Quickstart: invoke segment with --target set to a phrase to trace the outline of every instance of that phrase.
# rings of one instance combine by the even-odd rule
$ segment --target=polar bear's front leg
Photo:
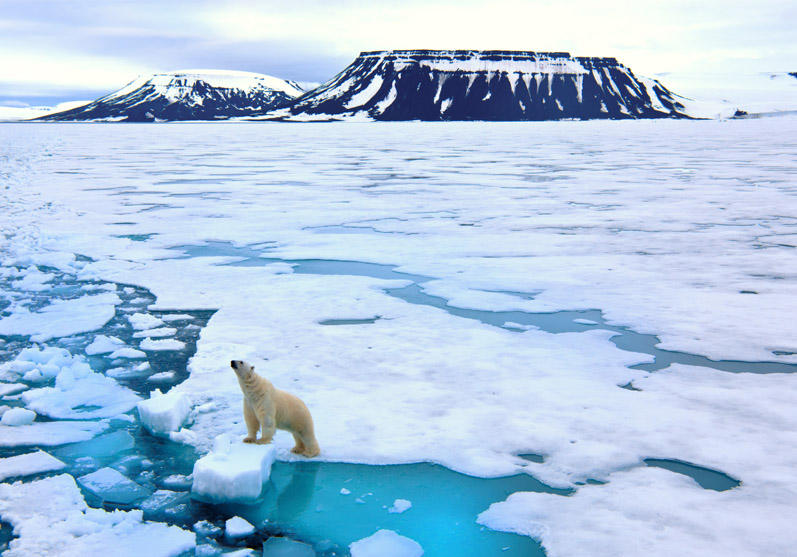
[[[254,411],[244,398],[243,407],[244,416],[247,428],[247,437],[242,440],[246,443],[255,443],[256,441],[257,434],[260,424]]]
[[[275,416],[268,415],[265,412],[257,416],[260,422],[261,434],[261,438],[254,442],[258,444],[266,444],[271,443],[273,437],[276,431],[276,421]]]

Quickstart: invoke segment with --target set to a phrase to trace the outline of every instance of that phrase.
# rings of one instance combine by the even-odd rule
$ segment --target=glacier
[[[266,536],[292,534],[322,552],[324,539],[342,549],[383,529],[417,541],[427,555],[443,555],[457,542],[484,555],[508,546],[508,555],[569,554],[596,547],[605,553],[695,554],[732,549],[736,555],[782,554],[795,542],[787,526],[796,466],[793,404],[797,343],[790,321],[796,266],[792,204],[797,120],[788,118],[722,121],[613,121],[538,123],[402,123],[308,126],[226,124],[162,127],[145,142],[136,126],[0,125],[7,152],[0,202],[9,218],[0,222],[0,318],[35,314],[58,300],[112,294],[99,308],[112,316],[30,345],[41,328],[12,328],[2,336],[0,380],[29,386],[21,393],[3,395],[1,404],[24,408],[26,391],[50,388],[61,367],[84,363],[130,392],[129,409],[62,406],[65,418],[0,429],[4,459],[32,450],[12,445],[43,446],[77,478],[109,467],[150,493],[162,528],[179,528],[207,552],[224,547],[223,530],[193,529],[193,521],[244,518]],[[292,438],[280,432],[272,445],[277,457],[257,505],[220,504],[217,516],[164,490],[189,493],[193,466],[220,433],[237,443],[244,435],[239,386],[225,364],[233,355],[253,362],[274,384],[302,396],[314,414],[323,460],[311,463],[291,454]],[[166,388],[191,402],[191,417],[167,438],[148,434],[131,409],[154,390],[147,377],[174,371]],[[718,491],[650,463],[662,460],[717,471],[739,481]],[[87,513],[79,522],[104,537],[123,524],[139,531],[137,510],[94,509],[125,520]],[[10,507],[0,507],[0,517],[14,526],[14,547],[38,542]],[[2,485],[0,503],[35,484],[47,493],[74,489],[36,480]],[[147,338],[182,341],[186,350],[139,350]],[[137,335],[166,325],[177,330],[171,337]],[[659,543],[631,546],[629,529]],[[35,520],[51,521],[57,510],[42,507]],[[264,150],[259,140],[265,129],[277,139]],[[404,514],[389,510],[400,500],[413,502]],[[45,385],[23,378],[37,368]],[[445,520],[456,502],[458,527]],[[171,530],[178,548],[189,538]],[[125,348],[144,356],[127,361]]]

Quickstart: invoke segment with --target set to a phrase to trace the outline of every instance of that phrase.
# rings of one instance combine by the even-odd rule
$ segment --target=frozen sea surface
[[[110,466],[153,494],[144,514],[186,528],[198,518],[218,524],[236,515],[248,519],[262,535],[290,535],[322,551],[345,551],[350,544],[385,528],[414,539],[431,555],[444,555],[456,545],[528,555],[544,550],[550,555],[598,554],[702,555],[732,548],[735,555],[786,554],[796,541],[791,532],[797,463],[797,424],[792,395],[797,382],[797,337],[791,322],[795,296],[797,118],[722,122],[562,122],[531,124],[257,125],[1,125],[3,144],[0,235],[3,381],[47,389],[52,385],[16,357],[34,341],[66,349],[138,396],[175,385],[193,404],[187,429],[172,437],[193,447],[143,434],[135,416],[107,417],[97,402],[68,411],[95,416],[81,426],[37,420],[27,428],[62,427],[78,444],[48,449],[76,478]],[[323,455],[311,482],[300,476],[293,493],[279,482],[314,469],[290,454],[291,436],[278,433],[274,484],[258,506],[209,509],[168,494],[167,477],[182,477],[219,432],[244,436],[238,385],[227,364],[231,358],[250,360],[273,383],[302,397],[313,412]],[[432,470],[452,475],[430,485],[462,487],[462,516],[436,524],[449,511],[429,505],[440,494],[424,489]],[[100,335],[119,338],[135,359],[83,352]],[[413,501],[405,513],[387,512],[397,498]],[[407,464],[406,480],[380,465]],[[9,393],[0,404],[22,407],[26,399]],[[35,449],[29,445],[1,455],[9,458]],[[213,536],[197,540],[205,546],[222,543]]]

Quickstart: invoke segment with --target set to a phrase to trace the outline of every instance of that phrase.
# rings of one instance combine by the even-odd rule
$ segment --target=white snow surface
[[[271,466],[275,459],[276,451],[273,445],[244,444],[240,439],[223,434],[216,438],[213,451],[196,461],[193,472],[192,494],[201,499],[214,502],[237,501],[252,501],[258,498],[270,476]]]
[[[15,477],[32,475],[44,472],[60,470],[66,466],[63,462],[47,453],[39,450],[35,452],[23,454],[6,458],[0,458],[0,481],[4,481],[8,478]]]
[[[383,529],[366,538],[354,542],[349,546],[352,557],[421,557],[424,552],[422,547],[418,543],[411,539],[400,535],[394,531]]]
[[[176,526],[144,521],[141,510],[107,512],[101,509],[88,508],[73,478],[65,474],[28,483],[0,484],[0,517],[13,525],[15,537],[3,555],[9,557],[27,557],[33,555],[57,555],[67,557],[78,557],[107,554],[110,549],[117,557],[171,557],[190,550],[195,546],[195,535]]]
[[[12,408],[12,409],[5,411],[0,419],[0,424],[11,427],[24,426],[32,424],[37,416],[36,412],[23,408]]]
[[[99,294],[64,300],[58,299],[37,311],[32,312],[25,308],[20,308],[9,316],[0,319],[0,335],[30,335],[32,342],[43,342],[51,339],[99,329],[114,317],[116,305],[122,302],[115,293],[107,292]]]
[[[234,516],[225,522],[225,536],[231,539],[235,539],[247,536],[255,532],[255,527],[250,523],[244,519],[238,516]]]
[[[181,350],[185,348],[185,343],[182,342],[175,339],[162,339],[156,340],[149,338],[145,338],[139,345],[142,350],[151,351],[168,351]]]
[[[138,414],[142,425],[153,434],[165,434],[179,430],[186,420],[191,410],[191,402],[185,394],[172,390],[164,394],[159,389],[155,389],[150,394],[150,398],[137,403]]]
[[[86,354],[91,355],[104,354],[113,352],[125,346],[125,343],[117,337],[104,335],[97,335],[91,343],[86,347],[85,352]]]
[[[687,501],[717,500],[716,512],[669,514],[665,539],[687,542],[716,523],[724,507],[734,516],[787,516],[797,492],[797,418],[792,407],[797,375],[734,373],[678,364],[653,373],[627,366],[651,360],[648,355],[619,350],[597,325],[585,333],[513,332],[387,295],[383,289],[405,286],[409,281],[351,275],[275,274],[269,267],[283,262],[236,266],[244,246],[261,246],[266,258],[362,261],[398,266],[399,271],[433,277],[427,291],[472,309],[541,312],[595,309],[610,323],[660,337],[660,347],[718,359],[797,363],[797,337],[792,322],[797,272],[793,216],[797,118],[785,117],[730,121],[673,121],[328,125],[323,126],[235,125],[164,126],[144,143],[136,127],[7,124],[0,128],[0,138],[8,149],[6,186],[0,197],[11,218],[0,220],[0,250],[12,251],[14,261],[44,260],[79,271],[81,278],[139,284],[157,295],[152,310],[215,309],[189,364],[190,377],[174,389],[209,410],[197,415],[193,425],[169,436],[206,450],[219,432],[244,437],[240,390],[228,360],[247,359],[278,387],[300,396],[312,411],[323,459],[377,464],[430,461],[473,475],[490,476],[527,472],[552,485],[577,487],[576,493],[540,516],[526,514],[537,503],[518,495],[513,522],[493,516],[488,523],[497,528],[519,530],[525,516],[549,529],[545,548],[554,551],[572,528],[561,505],[586,525],[590,503],[608,500],[646,533],[650,522],[636,501],[637,477],[650,478],[642,495],[662,507],[675,496]],[[717,495],[689,482],[676,486],[669,472],[635,468],[647,457],[678,459],[727,472],[744,483]],[[746,529],[723,528],[718,553],[734,543],[738,554],[770,554],[775,543],[797,543],[791,529]],[[629,525],[608,520],[590,523],[583,534],[608,553],[624,554]],[[373,234],[318,234],[308,228],[363,223],[375,226]],[[381,315],[375,324],[321,327],[320,319]],[[193,159],[213,158],[215,167],[174,167],[174,149]],[[290,459],[291,435],[278,431],[273,444],[280,459]],[[190,257],[172,247],[211,242],[207,252]],[[543,463],[531,463],[515,455],[531,452],[547,455]],[[154,234],[146,242],[133,242],[119,234]],[[576,486],[587,478],[609,480],[604,486]],[[127,190],[103,191],[109,181],[126,185]],[[267,151],[261,147],[264,128],[271,134]],[[498,292],[534,293],[531,300]],[[77,166],[81,176],[57,173]],[[639,392],[618,388],[632,380]],[[75,263],[76,252],[94,261]],[[9,431],[61,424],[34,424]]]

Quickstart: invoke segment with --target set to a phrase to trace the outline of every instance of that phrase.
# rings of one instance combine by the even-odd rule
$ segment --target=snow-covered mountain
[[[687,117],[678,97],[656,80],[638,77],[614,58],[573,57],[563,52],[546,53],[510,51],[440,50],[393,50],[361,53],[350,65],[328,82],[302,96],[287,109],[278,111],[274,116],[290,120],[351,118],[364,117],[379,120],[521,120],[671,118]]]
[[[296,83],[266,75],[247,72],[219,70],[183,70],[139,77],[121,89],[78,108],[44,116],[42,119],[62,121],[81,120],[130,121],[179,120],[215,120],[260,114],[286,105],[304,92]]]

